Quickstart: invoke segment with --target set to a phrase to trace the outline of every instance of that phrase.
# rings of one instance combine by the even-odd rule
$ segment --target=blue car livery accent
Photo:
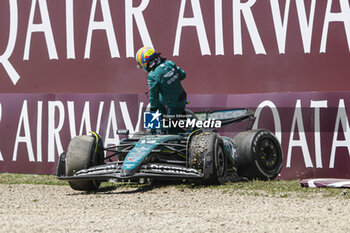
[[[236,144],[234,143],[232,139],[228,137],[223,136],[220,138],[222,138],[224,145],[225,152],[227,156],[231,162],[235,163],[236,160],[237,162],[238,154],[238,148]]]
[[[149,135],[141,138],[134,147],[127,155],[124,161],[121,172],[121,175],[126,176],[130,176],[136,173],[139,169],[143,161],[144,162],[145,161],[147,156],[151,156],[151,154],[152,150],[156,148],[160,144],[170,140],[177,139],[181,137],[177,135]]]

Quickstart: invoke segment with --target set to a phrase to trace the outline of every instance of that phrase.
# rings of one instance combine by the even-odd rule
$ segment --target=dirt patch
[[[225,192],[219,189],[206,188],[196,189],[185,189],[172,186],[152,189],[123,188],[111,189],[105,189],[100,192],[91,194],[74,191],[67,186],[23,185],[0,185],[0,232],[350,232],[350,200],[345,198],[315,196],[311,198],[289,197],[274,197],[267,195],[244,195],[234,192]]]

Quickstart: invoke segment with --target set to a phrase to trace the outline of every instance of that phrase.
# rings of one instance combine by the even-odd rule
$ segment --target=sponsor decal
[[[175,74],[172,78],[167,81],[168,86],[169,85],[175,81],[178,77],[178,74]]]
[[[133,164],[128,164],[124,163],[123,165],[123,169],[130,169],[134,168],[135,165]]]
[[[150,149],[146,147],[135,147],[131,150],[133,151],[129,153],[127,157],[128,161],[137,162],[138,162],[138,160],[142,159],[144,154],[144,153],[148,153],[148,152]]]
[[[140,143],[143,144],[153,144],[157,142],[157,140],[151,140],[143,139],[143,141],[142,139]]]
[[[210,113],[201,112],[199,113],[195,113],[196,117],[201,120],[205,120],[208,116],[208,119],[214,119],[221,120],[235,118],[241,117],[247,114],[247,109],[233,109],[231,110],[221,110]]]
[[[118,165],[116,164],[107,164],[102,166],[90,168],[88,169],[84,169],[77,172],[76,173],[75,175],[86,175],[97,174],[101,174],[115,172],[118,170]]]
[[[177,173],[182,174],[194,173],[195,174],[201,174],[195,169],[187,168],[183,167],[179,167],[163,165],[151,164],[150,167],[151,170],[157,172]]]

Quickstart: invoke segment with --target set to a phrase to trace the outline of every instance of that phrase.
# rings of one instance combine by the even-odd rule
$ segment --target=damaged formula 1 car
[[[57,169],[57,178],[61,180],[68,180],[71,189],[89,191],[98,189],[101,183],[112,179],[120,181],[135,182],[165,180],[174,180],[194,182],[209,184],[219,184],[239,180],[240,178],[251,179],[270,180],[275,178],[280,172],[284,161],[280,144],[276,138],[270,131],[262,129],[250,130],[254,119],[254,113],[247,109],[233,109],[231,110],[209,112],[194,114],[187,110],[188,118],[195,121],[201,118],[221,120],[221,127],[248,120],[248,130],[239,133],[232,139],[225,136],[220,136],[215,128],[200,128],[196,127],[188,128],[175,135],[167,134],[162,131],[154,132],[148,131],[138,132],[130,136],[128,130],[118,130],[117,134],[125,136],[118,145],[104,148],[101,136],[93,132],[89,135],[77,136],[73,138],[69,144],[67,152],[61,153]]]

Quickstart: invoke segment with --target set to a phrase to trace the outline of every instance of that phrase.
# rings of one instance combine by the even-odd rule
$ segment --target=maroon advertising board
[[[121,136],[115,134],[117,129],[128,129],[132,133],[143,129],[142,113],[148,102],[144,95],[126,94],[115,95],[111,94],[59,94],[55,95],[35,94],[23,94],[19,95],[9,94],[0,94],[0,126],[2,130],[0,150],[0,168],[2,172],[16,172],[50,174],[54,174],[59,154],[65,151],[71,138],[77,135],[87,134],[91,131],[97,132],[102,136],[105,146],[114,144],[118,144]],[[341,93],[286,93],[219,95],[189,95],[191,102],[187,108],[195,110],[204,110],[208,107],[226,109],[248,107],[255,111],[256,120],[252,128],[263,128],[271,130],[282,144],[284,159],[283,169],[279,178],[284,179],[327,177],[350,178],[349,166],[350,162],[350,135],[347,104],[350,102],[350,91]],[[224,128],[220,133],[232,137],[239,132],[246,129],[246,125]]]
[[[120,112],[129,110],[130,121],[136,128],[140,103],[148,104],[143,93],[147,90],[146,73],[137,68],[134,56],[139,47],[151,46],[185,70],[188,76],[182,83],[192,99],[189,107],[249,107],[259,112],[258,105],[274,103],[281,115],[281,137],[286,160],[281,178],[314,177],[318,176],[349,177],[349,148],[347,104],[349,100],[350,46],[350,5],[348,0],[268,0],[264,1],[250,0],[115,0],[5,0],[0,3],[0,172],[54,173],[54,166],[59,152],[64,150],[71,137],[89,129],[83,122],[100,119],[99,125],[101,132],[109,132],[103,137],[112,143],[115,136],[112,129],[121,127],[125,122]],[[271,122],[271,114],[259,119],[259,124],[274,127]],[[303,118],[305,134],[300,128],[301,113]],[[320,116],[320,125],[315,125],[315,116]],[[300,106],[301,111],[294,111]]]

